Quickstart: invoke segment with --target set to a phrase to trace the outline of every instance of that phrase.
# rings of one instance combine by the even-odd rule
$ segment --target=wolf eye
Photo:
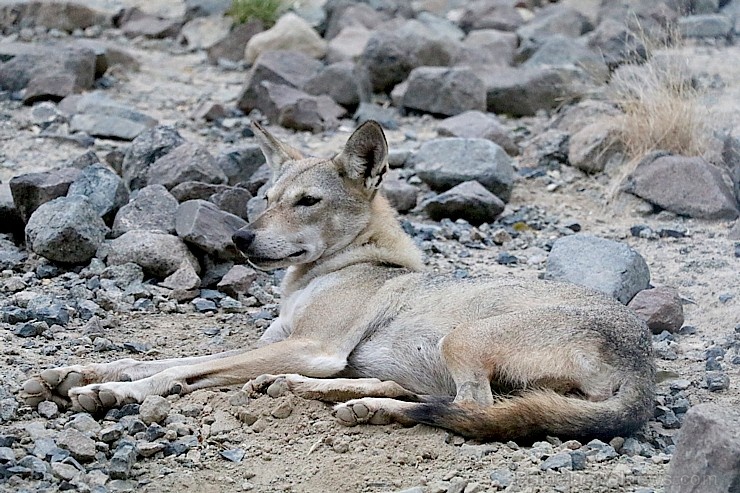
[[[321,198],[319,198],[311,196],[302,196],[295,204],[295,206],[308,207],[315,205],[321,201]]]

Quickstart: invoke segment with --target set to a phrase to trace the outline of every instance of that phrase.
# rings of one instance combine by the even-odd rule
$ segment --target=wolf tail
[[[542,389],[531,390],[514,397],[502,399],[489,406],[480,405],[474,402],[433,401],[420,403],[403,410],[404,418],[410,421],[444,428],[469,438],[502,441],[542,437],[548,435],[572,438],[611,438],[617,436],[627,436],[640,428],[653,414],[654,399],[652,382],[638,378],[624,382],[615,395],[607,400],[595,402]]]

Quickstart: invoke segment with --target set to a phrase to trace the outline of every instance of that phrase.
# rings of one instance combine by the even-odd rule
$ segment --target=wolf
[[[30,406],[47,399],[91,412],[142,400],[149,395],[185,394],[200,389],[240,384],[249,393],[264,391],[275,383],[302,397],[337,403],[333,414],[343,425],[400,423],[406,425],[422,423],[480,440],[518,440],[548,435],[577,438],[625,436],[639,429],[653,414],[655,370],[648,327],[631,310],[605,295],[574,285],[546,281],[482,278],[460,280],[425,272],[420,251],[401,226],[392,208],[379,190],[388,166],[388,147],[382,128],[371,120],[355,130],[340,153],[329,159],[306,157],[255,122],[252,127],[273,174],[264,212],[232,236],[235,244],[253,266],[262,270],[287,269],[282,284],[282,300],[279,315],[264,333],[257,348],[204,356],[154,361],[125,360],[48,369],[24,383],[22,394]]]

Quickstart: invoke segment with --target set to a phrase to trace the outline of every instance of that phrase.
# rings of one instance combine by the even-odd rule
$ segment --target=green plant
[[[232,0],[232,4],[226,14],[231,16],[236,24],[240,24],[254,19],[259,20],[267,27],[272,26],[278,18],[283,6],[283,0]]]

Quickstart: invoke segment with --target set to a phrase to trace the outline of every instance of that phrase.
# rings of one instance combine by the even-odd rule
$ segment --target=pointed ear
[[[253,120],[251,127],[268,164],[272,170],[274,176],[278,176],[284,163],[291,160],[299,160],[304,158],[300,151],[286,144],[281,142],[271,134],[261,125]]]
[[[361,182],[369,190],[376,191],[379,187],[384,174],[388,168],[388,162],[387,158],[388,152],[387,142],[381,126],[376,121],[367,121],[360,126],[350,137],[343,151],[336,159],[349,179]]]

